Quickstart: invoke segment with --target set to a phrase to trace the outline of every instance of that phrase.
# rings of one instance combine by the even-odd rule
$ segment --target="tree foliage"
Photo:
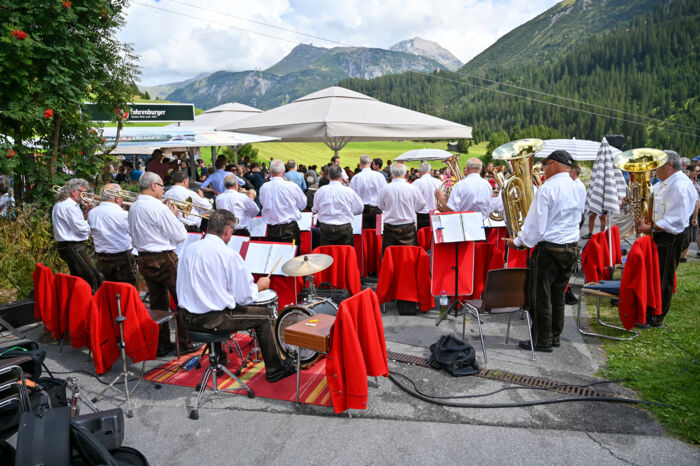
[[[15,179],[15,195],[19,201],[49,200],[51,185],[64,183],[68,176],[64,171],[73,170],[75,175],[90,179],[100,172],[105,159],[95,153],[101,149],[101,138],[91,128],[90,117],[82,111],[81,104],[89,101],[113,109],[126,109],[126,103],[130,100],[133,81],[138,72],[136,59],[129,46],[119,42],[114,34],[123,23],[127,0],[82,0],[73,2],[66,0],[0,0],[0,75],[3,81],[0,90],[0,172],[10,174]],[[115,110],[114,119],[120,118],[122,112]]]

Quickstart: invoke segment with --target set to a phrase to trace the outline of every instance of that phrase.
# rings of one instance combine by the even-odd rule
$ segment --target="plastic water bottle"
[[[201,357],[197,356],[191,359],[184,364],[183,369],[184,371],[188,371],[192,369],[199,363],[200,358]]]
[[[448,298],[446,294],[446,291],[443,290],[441,295],[439,299],[440,312],[442,316],[446,313],[448,305]]]

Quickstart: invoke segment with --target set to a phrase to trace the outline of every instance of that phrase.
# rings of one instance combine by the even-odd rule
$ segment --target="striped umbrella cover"
[[[601,216],[604,213],[619,213],[621,200],[626,196],[626,184],[622,172],[613,165],[613,154],[610,146],[605,138],[604,138],[600,146],[592,171],[591,179],[589,183],[586,204],[586,210]]]
[[[596,160],[600,147],[601,143],[597,141],[574,139],[550,139],[545,141],[544,148],[534,156],[538,158],[544,158],[556,150],[565,150],[570,153],[573,159],[577,161],[591,161]],[[613,157],[622,152],[611,146],[610,148]]]

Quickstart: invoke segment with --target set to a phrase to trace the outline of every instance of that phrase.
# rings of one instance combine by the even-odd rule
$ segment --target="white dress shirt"
[[[55,241],[59,242],[66,241],[76,242],[81,241],[85,241],[89,238],[90,228],[78,203],[70,198],[64,200],[56,203],[52,211],[52,218]]]
[[[583,213],[585,209],[586,200],[587,196],[587,191],[584,183],[580,179],[579,177],[574,180],[577,193],[579,197],[580,207]]]
[[[216,197],[216,208],[228,210],[234,214],[239,221],[236,229],[242,229],[246,228],[250,225],[251,219],[257,215],[260,210],[253,200],[245,194],[239,192],[234,189],[228,189],[224,192]]]
[[[557,244],[567,244],[579,241],[579,224],[583,210],[575,185],[568,172],[561,172],[547,179],[544,184],[536,190],[524,224],[514,241],[515,245],[519,247],[524,245],[528,247],[533,247],[542,240]]]
[[[189,197],[195,206],[191,211],[201,215],[201,211],[195,207],[197,206],[211,209],[211,205],[205,198],[201,197],[195,192],[181,185],[175,185],[162,195],[164,199],[173,199],[179,201],[187,201]],[[195,215],[188,215],[185,217],[181,211],[178,215],[178,218],[184,225],[200,227],[202,218]]]
[[[129,229],[134,247],[140,252],[155,252],[172,251],[176,249],[177,245],[185,240],[187,236],[187,232],[184,226],[162,201],[150,195],[141,194],[130,208],[128,215]]]
[[[425,208],[417,213],[426,214],[436,209],[435,202],[435,191],[441,187],[441,181],[427,173],[426,173],[412,183],[412,185],[418,188],[422,195],[425,201]]]
[[[418,188],[410,184],[403,178],[395,178],[379,192],[378,206],[383,212],[383,223],[394,225],[402,225],[410,223],[416,223],[416,213],[425,208],[425,202]]]
[[[368,167],[364,168],[350,180],[350,186],[359,196],[365,205],[377,206],[379,193],[387,184],[386,178],[381,172],[375,171]]]
[[[207,235],[200,241],[194,242],[185,248],[179,259],[176,287],[179,305],[191,313],[202,314],[212,311],[219,311],[227,308],[234,309],[237,304],[243,305],[251,303],[257,298],[258,292],[252,276],[245,268],[245,263],[238,253],[227,246],[221,238],[215,235]]]
[[[477,173],[472,173],[455,184],[452,189],[450,195],[447,205],[450,210],[457,212],[472,211],[482,213],[482,219],[488,218],[492,210],[493,190],[489,182]]]
[[[294,221],[299,221],[301,218],[301,211],[306,208],[307,203],[307,199],[303,192],[299,186],[278,176],[272,176],[270,181],[262,185],[259,192],[259,199],[262,206],[262,217],[264,222],[269,225],[285,224]]]
[[[337,225],[350,224],[354,216],[361,214],[364,208],[362,200],[354,190],[339,181],[330,181],[330,183],[319,188],[314,197],[314,201],[312,211],[318,214],[318,221],[325,224]]]
[[[690,217],[694,210],[695,204],[698,198],[698,194],[693,185],[692,181],[680,170],[679,170],[665,180],[654,184],[652,188],[654,193],[654,208],[653,219],[657,227],[671,234],[677,234],[681,233],[688,227]]]
[[[106,201],[102,201],[99,205],[90,210],[88,214],[88,221],[93,239],[95,250],[98,253],[106,253],[111,254],[120,253],[132,249],[132,243],[129,231],[128,217],[128,213],[117,204],[113,202]]]

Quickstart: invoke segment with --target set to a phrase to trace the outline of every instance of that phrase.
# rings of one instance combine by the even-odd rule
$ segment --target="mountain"
[[[615,28],[628,26],[637,15],[649,13],[661,0],[564,0],[535,18],[517,27],[502,37],[497,42],[468,62],[460,71],[471,74],[482,74],[490,69],[509,68],[522,65],[548,63],[565,54],[595,35],[603,33]]]
[[[264,71],[250,71],[234,72],[220,71],[191,82],[176,89],[166,96],[168,101],[193,102],[197,107],[208,109],[225,102],[237,102],[263,109],[269,109],[286,103],[307,94],[336,84],[340,80],[347,78],[357,78],[366,79],[409,71],[429,72],[448,69],[433,59],[408,53],[374,48],[350,47],[339,47],[328,49],[315,47],[308,45],[299,45],[278,63]]]
[[[677,150],[681,155],[692,157],[698,153],[700,132],[700,81],[696,76],[700,65],[697,41],[700,36],[700,3],[696,0],[658,0],[652,11],[636,14],[619,26],[580,41],[568,52],[542,60],[490,68],[483,73],[489,81],[461,72],[407,73],[366,80],[350,79],[341,81],[339,85],[371,96],[383,101],[472,126],[475,141],[489,141],[491,145],[525,137],[590,139],[599,141],[607,134],[623,134],[627,137],[626,148],[651,147]],[[585,18],[593,13],[589,10],[577,10]],[[511,56],[503,56],[503,61],[516,60]],[[607,3],[597,2],[606,12]],[[570,35],[570,30],[562,29],[562,35]],[[481,55],[493,54],[491,48]],[[510,55],[518,55],[520,51],[516,49]]]
[[[463,66],[462,62],[450,52],[435,42],[416,37],[414,38],[402,41],[392,46],[389,50],[409,53],[430,58],[440,63],[448,69],[454,71]]]
[[[171,93],[175,90],[197,80],[202,78],[209,73],[200,73],[192,78],[182,81],[153,86],[147,86],[139,85],[138,88],[141,92],[147,92],[152,99],[159,99],[163,100]]]

